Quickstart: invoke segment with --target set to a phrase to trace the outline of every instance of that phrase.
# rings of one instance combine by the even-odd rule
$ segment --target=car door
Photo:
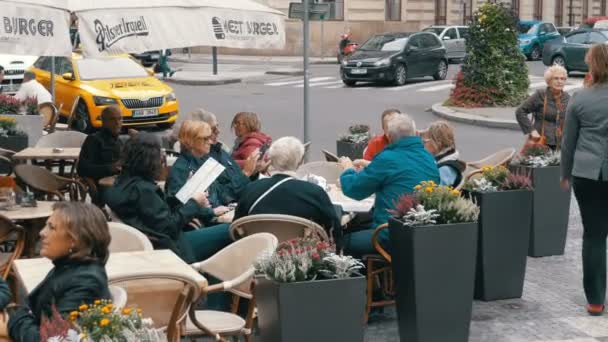
[[[422,47],[421,34],[417,34],[411,36],[408,41],[404,50],[404,53],[407,67],[408,77],[416,77],[424,75],[424,69],[425,69],[423,56],[424,56]]]
[[[459,58],[464,58],[466,55],[466,45],[469,34],[469,28],[467,27],[459,27],[457,28],[459,36],[458,43]]]
[[[458,40],[458,34],[456,28],[450,27],[445,30],[442,35],[441,38],[446,49],[448,58],[450,59],[454,58],[458,58],[460,54]]]
[[[432,34],[423,34],[422,38],[423,56],[420,58],[424,58],[425,63],[424,76],[432,75],[436,73],[439,62],[446,57],[446,50],[444,46],[441,41],[438,37]]]
[[[57,107],[60,108],[62,113],[67,113],[71,110],[75,95],[78,90],[76,84],[74,71],[71,59],[64,57],[56,58],[56,73],[55,77],[56,89],[56,98],[55,102]],[[63,75],[68,73],[72,74],[74,80],[67,80],[63,78]]]
[[[541,51],[544,45],[544,43],[548,41],[556,38],[560,36],[553,24],[547,23],[543,23],[545,24],[540,25],[539,32],[539,39]]]
[[[590,47],[588,43],[588,32],[579,32],[574,34],[567,37],[563,48],[567,69],[572,70],[587,70],[586,65],[584,61],[585,54]]]

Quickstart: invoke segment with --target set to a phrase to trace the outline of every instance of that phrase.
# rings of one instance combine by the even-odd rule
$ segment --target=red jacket
[[[232,153],[232,156],[239,165],[242,168],[246,159],[257,149],[259,149],[265,144],[270,145],[272,141],[271,137],[261,132],[251,132],[243,137],[240,142],[235,148]]]
[[[363,159],[370,161],[374,158],[374,156],[380,152],[389,144],[388,140],[384,134],[378,135],[373,137],[369,142],[367,147],[364,153]]]

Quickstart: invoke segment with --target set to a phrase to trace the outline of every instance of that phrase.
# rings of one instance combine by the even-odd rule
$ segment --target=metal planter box
[[[10,136],[0,136],[0,148],[8,149],[13,151],[18,152],[28,147],[28,135],[12,135]],[[1,164],[0,167],[0,174],[5,174],[9,172],[10,165]]]
[[[0,116],[14,118],[17,123],[17,129],[21,130],[27,135],[28,139],[28,147],[34,147],[42,135],[44,126],[43,123],[44,118],[40,115],[31,115],[9,114],[0,114]]]
[[[341,141],[337,141],[337,156],[340,157],[344,156],[349,158],[353,160],[357,159],[361,159],[363,157],[363,153],[367,145],[368,144],[358,144]]]
[[[532,211],[532,202],[533,194],[532,190],[515,190],[486,193],[470,193],[470,196],[474,199],[481,209],[478,225],[478,247],[476,269],[475,291],[474,298],[486,301],[517,298],[522,297],[526,269]]]
[[[535,257],[539,257],[557,255],[563,255],[565,249],[568,227],[569,214],[571,195],[571,191],[563,191],[560,186],[560,166],[543,167],[537,168],[521,166],[516,167],[531,174],[534,189],[533,200],[533,207],[528,256]]]
[[[475,270],[475,262],[477,251],[477,223],[469,223],[427,226],[411,228],[404,226],[402,222],[391,218],[389,222],[389,230],[392,249],[392,262],[395,284],[399,332],[401,341],[416,342],[468,342],[474,288]]]
[[[366,288],[365,277],[358,277],[343,279],[313,281],[290,283],[279,283],[260,277],[258,277],[255,292],[258,311],[258,322],[261,340],[265,342],[279,342],[283,341],[296,342],[332,342],[339,341],[364,342],[364,323]]]

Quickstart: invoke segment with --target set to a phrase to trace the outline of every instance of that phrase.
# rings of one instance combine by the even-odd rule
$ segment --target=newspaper
[[[176,195],[177,199],[184,204],[195,194],[206,191],[209,187],[226,168],[210,156],[205,163],[195,172],[181,189],[180,189]]]

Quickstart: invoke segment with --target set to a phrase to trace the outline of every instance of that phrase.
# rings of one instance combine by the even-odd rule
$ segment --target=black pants
[[[608,234],[608,181],[594,180],[584,178],[574,177],[573,184],[574,192],[579,205],[584,229],[582,250],[583,268],[583,285],[588,304],[604,304],[606,292],[606,241]]]

